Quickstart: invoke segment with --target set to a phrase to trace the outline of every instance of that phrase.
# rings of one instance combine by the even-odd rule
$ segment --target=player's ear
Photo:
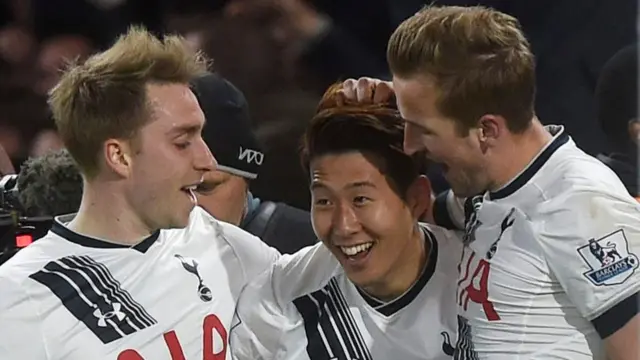
[[[506,122],[503,117],[489,114],[485,114],[478,121],[477,131],[475,131],[477,138],[477,140],[483,153],[485,153],[488,149],[493,147],[495,143],[506,129]]]
[[[630,121],[629,120],[628,129],[629,134],[631,141],[632,141],[637,144],[639,143],[640,131],[640,122],[638,119],[634,119]]]
[[[108,139],[104,144],[104,160],[107,168],[110,169],[121,177],[127,177],[131,174],[132,154],[132,147],[129,141],[118,139]]]
[[[419,220],[423,220],[428,217],[432,207],[432,198],[433,200],[431,184],[426,175],[420,175],[413,182],[408,189],[406,196],[407,203],[409,206],[414,217]]]

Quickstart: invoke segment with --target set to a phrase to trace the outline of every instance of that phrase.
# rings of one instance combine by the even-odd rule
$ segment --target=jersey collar
[[[73,231],[66,226],[75,216],[75,214],[70,214],[56,217],[52,225],[51,232],[69,241],[85,247],[106,249],[115,248],[131,248],[144,254],[155,242],[159,238],[160,230],[156,231],[137,244],[133,246],[113,243],[98,239],[79,234]]]
[[[428,241],[430,245],[428,257],[425,268],[420,276],[414,284],[401,296],[389,302],[383,302],[369,295],[356,286],[357,290],[364,300],[374,309],[385,316],[390,316],[396,313],[408,305],[417,297],[428,282],[434,273],[436,268],[436,264],[438,257],[438,245],[435,239],[435,235],[425,228],[421,227],[425,235],[425,241]]]
[[[563,126],[553,125],[544,126],[553,136],[553,138],[524,170],[509,183],[501,189],[494,192],[489,192],[488,196],[490,200],[498,200],[509,196],[514,193],[526,184],[542,167],[560,147],[569,141],[569,136],[565,131]]]

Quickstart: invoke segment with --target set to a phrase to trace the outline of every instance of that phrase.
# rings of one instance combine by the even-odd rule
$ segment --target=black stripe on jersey
[[[527,183],[542,167],[556,151],[563,145],[569,141],[569,136],[566,131],[567,130],[562,129],[561,133],[556,136],[553,140],[533,161],[524,171],[505,187],[497,191],[489,193],[489,200],[498,200],[509,196],[515,192]]]
[[[605,339],[627,324],[631,319],[639,313],[640,293],[638,292],[620,302],[591,322],[602,339]]]
[[[66,227],[63,222],[71,221],[73,219],[73,215],[63,215],[56,218],[53,222],[51,229],[52,232],[68,241],[87,247],[100,248],[130,248],[138,251],[144,253],[156,242],[160,234],[160,230],[158,230],[134,246],[107,242],[82,235],[75,232]]]
[[[336,280],[332,279],[326,287],[309,295],[294,300],[294,304],[303,318],[307,340],[307,354],[311,360],[350,360],[354,359],[363,360],[368,360],[372,359],[349,308],[345,301],[340,300],[342,295]]]
[[[458,337],[456,345],[453,356],[454,360],[478,360],[479,358],[474,348],[472,337],[472,330],[466,319],[459,315],[457,316],[458,328]]]
[[[335,279],[333,279],[329,285],[332,291],[331,292],[332,298],[337,304],[336,306],[344,320],[345,324],[351,335],[352,341],[355,341],[361,355],[358,359],[372,359],[372,356],[369,351],[349,308],[348,304]]]
[[[339,354],[334,354],[330,344],[338,344],[337,338],[333,332],[328,333],[329,337],[324,334],[324,329],[320,327],[320,318],[324,316],[322,310],[323,303],[318,303],[310,296],[304,296],[294,300],[293,302],[304,321],[305,332],[307,337],[307,350],[310,360],[324,360],[336,358],[345,359],[344,351]],[[319,295],[324,295],[323,291],[318,291]]]
[[[143,327],[150,327],[158,322],[149,314],[146,311],[139,303],[135,302],[128,291],[122,289],[120,283],[112,275],[108,269],[104,264],[98,262],[87,256],[80,256],[74,259],[82,265],[83,265],[89,270],[96,272],[107,290],[111,291],[114,297],[118,297],[127,305],[129,309],[136,314],[136,318],[143,322],[146,325]]]
[[[74,256],[68,256],[48,263],[42,270],[30,275],[32,279],[42,284],[51,290],[54,295],[58,297],[67,310],[91,331],[105,344],[116,340],[157,323],[154,319],[149,316],[139,304],[132,300],[130,295],[115,281],[111,275],[105,276],[106,267],[98,271],[95,267],[97,263],[87,256],[80,257]],[[141,309],[146,316],[140,316]]]
[[[435,271],[438,258],[438,244],[434,234],[426,228],[422,228],[425,235],[425,241],[428,241],[430,245],[429,249],[429,253],[425,269],[417,280],[408,291],[398,298],[387,303],[383,303],[379,300],[372,297],[358,287],[356,286],[357,290],[366,302],[373,308],[385,316],[390,316],[394,314],[410,304],[420,293],[432,277]]]

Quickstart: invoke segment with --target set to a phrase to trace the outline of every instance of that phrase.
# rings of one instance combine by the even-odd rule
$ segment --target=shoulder
[[[265,246],[259,238],[236,226],[216,219],[200,207],[195,207],[191,214],[188,227],[177,231],[181,232],[184,231],[191,236],[195,235],[207,237],[214,241],[220,241],[228,245],[234,249],[241,252],[246,251],[250,252],[258,246]]]
[[[420,227],[425,231],[428,236],[431,236],[432,240],[436,242],[439,250],[439,256],[444,255],[448,256],[451,255],[458,255],[462,250],[463,244],[462,246],[461,232],[456,230],[450,230],[436,225],[425,223],[419,223]]]
[[[203,236],[210,241],[217,241],[228,247],[238,259],[242,268],[247,281],[263,271],[277,259],[279,258],[280,254],[277,250],[266,245],[262,240],[257,237],[234,225],[217,220],[200,207],[196,207],[193,211],[187,231],[196,232],[198,236]]]
[[[62,257],[74,254],[77,245],[63,239],[56,235],[50,233],[39,239],[27,247],[19,251],[11,258],[0,267],[0,278],[7,278],[19,284],[28,281],[30,275],[39,271],[45,267],[50,262]]]
[[[536,180],[538,186],[543,191],[545,200],[552,200],[555,198],[562,198],[563,195],[574,193],[589,192],[598,192],[609,193],[619,195],[629,195],[624,185],[617,175],[607,166],[599,160],[587,154],[575,147],[562,148],[557,157],[552,160]]]
[[[583,189],[569,191],[544,204],[539,207],[538,219],[534,223],[540,243],[544,247],[555,249],[566,246],[582,248],[591,242],[619,242],[618,246],[629,245],[633,248],[637,248],[640,244],[636,239],[640,239],[640,204],[629,195],[603,189]]]
[[[595,226],[602,223],[621,222],[628,222],[632,224],[640,222],[640,204],[635,199],[625,192],[617,191],[617,189],[611,189],[596,183],[591,185],[573,188],[557,195],[539,204],[538,209],[539,220],[547,226],[553,226],[559,223],[564,225],[568,221],[578,221],[586,225]]]

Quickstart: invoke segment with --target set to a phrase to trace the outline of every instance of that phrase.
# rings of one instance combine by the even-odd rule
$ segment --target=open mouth
[[[369,254],[371,250],[374,246],[374,242],[366,242],[368,243],[363,243],[351,246],[337,246],[345,257],[350,260],[359,260],[365,258]]]
[[[194,206],[197,205],[197,198],[195,194],[195,191],[198,186],[197,184],[193,184],[195,185],[186,186],[181,188],[181,191],[185,192],[189,197],[194,205]]]

